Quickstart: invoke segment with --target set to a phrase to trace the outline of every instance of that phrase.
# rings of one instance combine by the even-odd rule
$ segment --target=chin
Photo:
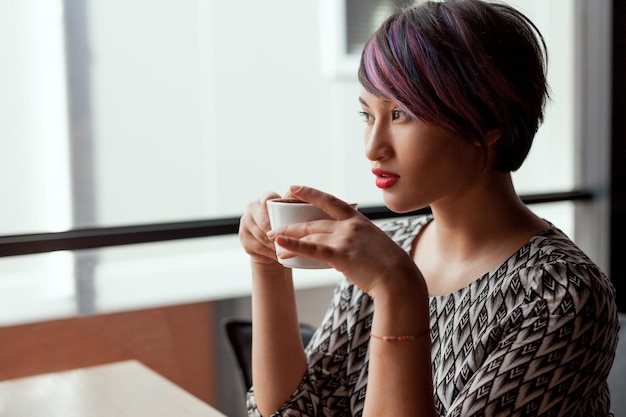
[[[388,195],[383,195],[383,200],[386,207],[393,212],[400,214],[407,213],[419,210],[423,208],[427,207],[427,205],[419,205],[412,201],[407,201],[406,199],[396,198],[392,196]]]

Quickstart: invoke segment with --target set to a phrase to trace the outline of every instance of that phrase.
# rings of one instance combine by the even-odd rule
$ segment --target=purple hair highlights
[[[392,100],[404,111],[412,116],[462,135],[485,146],[487,133],[498,128],[501,134],[497,144],[498,155],[495,168],[504,171],[513,171],[519,168],[529,152],[534,136],[543,118],[543,111],[548,95],[546,76],[547,54],[544,41],[538,30],[528,18],[510,6],[478,0],[447,0],[439,2],[431,1],[407,7],[390,16],[372,36],[363,50],[359,72],[359,79],[364,88],[374,94]]]

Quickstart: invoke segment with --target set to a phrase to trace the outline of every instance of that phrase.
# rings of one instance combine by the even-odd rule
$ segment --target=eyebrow
[[[384,104],[388,104],[393,103],[393,101],[389,99],[383,97],[379,97],[379,100],[383,102]],[[360,96],[359,95],[358,100],[361,104],[365,106],[370,107],[368,103]]]

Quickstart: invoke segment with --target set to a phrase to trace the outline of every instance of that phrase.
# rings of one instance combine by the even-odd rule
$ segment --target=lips
[[[384,170],[380,168],[372,168],[372,172],[376,177],[376,186],[379,188],[384,189],[388,188],[392,186],[399,180],[400,176],[391,172]]]

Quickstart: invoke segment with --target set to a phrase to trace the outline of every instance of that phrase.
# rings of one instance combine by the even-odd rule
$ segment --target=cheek
[[[404,160],[417,189],[425,187],[433,191],[454,188],[467,183],[482,169],[483,163],[482,155],[472,146],[466,146],[462,143],[448,142],[444,140],[434,146],[425,146],[408,148],[403,151]]]
[[[435,146],[431,143],[417,139],[407,143],[407,145],[398,150],[398,156],[403,162],[413,176],[425,177],[427,178],[440,171],[443,165],[447,165],[445,161],[447,157],[446,153],[439,146]]]
[[[441,162],[447,166],[443,169],[449,172],[448,180],[454,183],[458,186],[468,186],[483,170],[485,161],[483,156],[479,149],[466,143],[466,146],[455,146],[448,152],[448,156]]]

